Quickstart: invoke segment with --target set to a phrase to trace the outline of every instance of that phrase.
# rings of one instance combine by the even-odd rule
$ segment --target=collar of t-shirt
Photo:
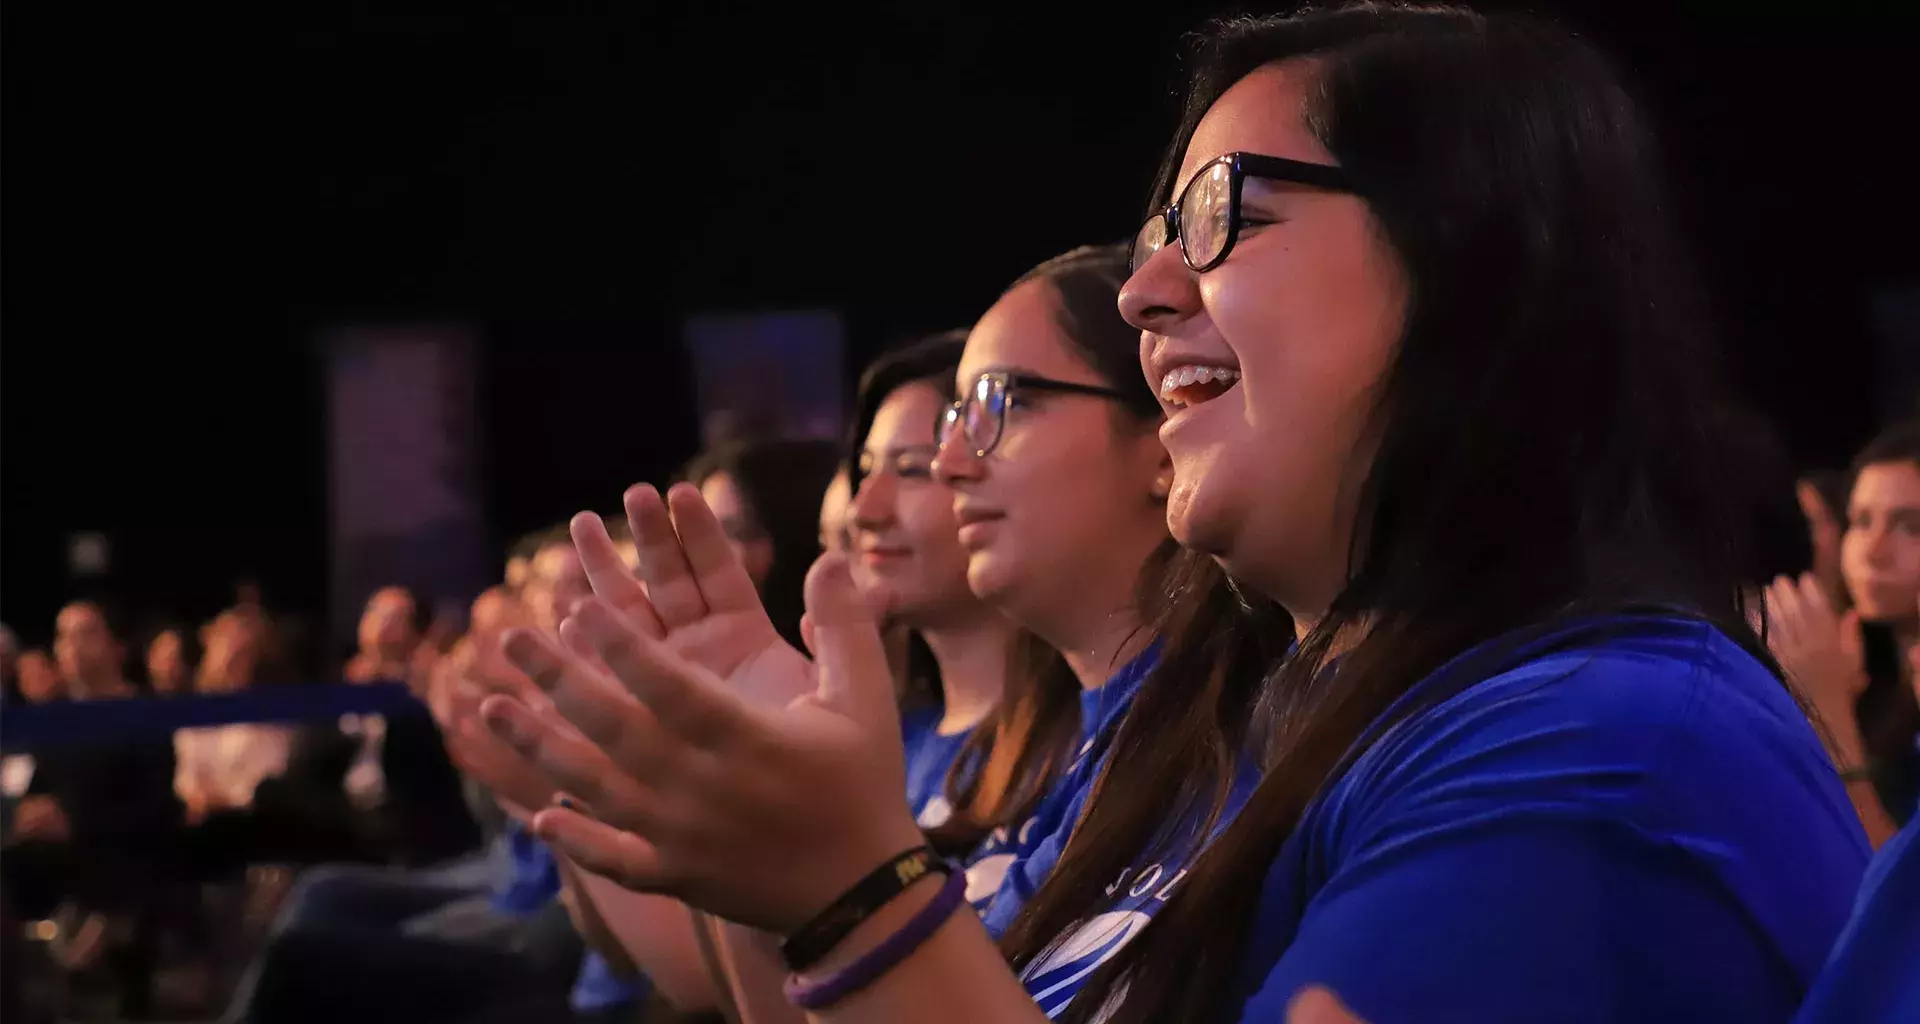
[[[606,1011],[617,1006],[637,1003],[648,994],[650,986],[645,976],[626,978],[617,974],[606,959],[589,950],[584,956],[569,998],[570,1007],[576,1014],[588,1014]]]
[[[504,870],[494,886],[493,905],[501,913],[513,916],[522,916],[535,912],[557,897],[561,886],[557,863],[548,847],[518,822],[509,820],[506,824],[500,839],[505,849]]]
[[[1160,656],[1162,645],[1158,638],[1101,687],[1081,694],[1081,743],[1070,766],[1017,829],[997,828],[967,857],[968,898],[997,937],[996,921],[1002,929],[1050,870],[1059,850],[1045,846],[1047,838],[1058,833],[1061,847],[1096,776],[1101,757],[1139,689]]]

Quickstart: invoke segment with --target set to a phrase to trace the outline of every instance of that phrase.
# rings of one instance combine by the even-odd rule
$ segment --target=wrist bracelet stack
[[[964,902],[966,876],[953,865],[938,858],[930,847],[924,845],[901,853],[863,878],[829,906],[781,943],[781,954],[792,973],[784,986],[787,997],[803,1009],[823,1009],[870,985],[917,950]],[[896,932],[846,967],[822,979],[805,979],[800,974],[824,958],[858,926],[916,882],[936,872],[948,876],[939,893]]]

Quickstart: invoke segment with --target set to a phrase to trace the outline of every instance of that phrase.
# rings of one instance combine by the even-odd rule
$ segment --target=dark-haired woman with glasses
[[[1009,727],[1026,722],[1031,753],[1009,784],[1033,813],[1017,824],[995,828],[967,860],[967,898],[989,922],[1004,926],[1050,871],[1090,784],[1101,748],[1155,659],[1142,599],[1143,572],[1155,579],[1168,552],[1162,502],[1172,482],[1156,434],[1161,412],[1131,364],[1135,335],[1107,304],[1125,276],[1125,251],[1111,247],[1078,250],[1045,263],[1016,282],[971,332],[956,380],[959,397],[940,416],[935,475],[952,488],[971,589],[1061,651],[1072,675],[1019,697],[1027,706],[1009,706],[1001,718]]]
[[[1674,241],[1648,129],[1609,65],[1581,41],[1536,21],[1444,8],[1358,3],[1290,18],[1229,22],[1208,37],[1120,304],[1139,331],[1140,368],[1169,415],[1159,431],[1174,468],[1166,522],[1193,557],[1226,570],[1248,608],[1277,604],[1293,618],[1297,647],[1257,673],[1209,671],[1256,638],[1235,629],[1168,628],[1160,668],[1138,690],[1058,860],[999,941],[960,905],[961,885],[911,858],[920,833],[887,799],[901,784],[885,655],[838,559],[823,559],[807,581],[817,687],[777,714],[732,696],[762,673],[689,658],[591,600],[575,623],[644,714],[602,700],[599,744],[621,773],[590,778],[594,815],[544,811],[539,831],[634,888],[669,891],[807,946],[788,994],[831,1024],[1066,1020],[1107,1022],[1280,1021],[1307,986],[1324,983],[1369,1021],[1788,1021],[1844,923],[1868,850],[1833,764],[1741,607],[1759,493],[1708,426],[1721,397],[1687,262]],[[988,489],[969,494],[959,479],[974,588],[986,594],[1055,552],[1012,544]],[[1260,784],[1197,858],[1148,882],[1138,868],[1196,808],[1228,816],[1236,756],[1261,758]],[[610,685],[567,651],[521,636],[508,654],[565,705]],[[1009,373],[1002,458],[1014,463],[1019,373],[1094,385],[1094,378],[969,349],[962,377]],[[499,700],[489,709],[526,750],[543,749],[535,716]],[[1115,901],[1138,891],[1161,901],[1144,927]],[[1060,393],[1031,422],[1101,404]],[[753,751],[724,774],[704,768],[711,749]]]

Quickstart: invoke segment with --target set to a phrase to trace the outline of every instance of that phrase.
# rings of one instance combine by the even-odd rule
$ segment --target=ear
[[[1150,460],[1153,472],[1150,488],[1150,493],[1156,504],[1164,504],[1169,498],[1174,481],[1174,471],[1169,454],[1155,433],[1148,436],[1143,445],[1147,450],[1142,456],[1144,460]]]

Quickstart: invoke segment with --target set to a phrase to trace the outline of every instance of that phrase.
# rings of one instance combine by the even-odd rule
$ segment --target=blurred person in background
[[[1,877],[9,908],[26,919],[46,918],[65,902],[78,910],[75,927],[61,930],[81,945],[96,948],[104,927],[103,914],[137,916],[148,907],[174,866],[171,854],[181,821],[181,807],[172,789],[176,761],[170,737],[110,736],[98,742],[72,741],[33,752],[36,763],[28,792],[15,809]],[[56,620],[55,658],[75,700],[116,700],[139,695],[125,673],[126,651],[105,607],[100,603],[82,600],[63,607]],[[131,941],[114,945],[111,951],[122,984],[123,1013],[143,1013],[153,950],[147,936],[138,932]]]
[[[17,698],[17,659],[20,652],[18,639],[10,627],[0,622],[0,699],[11,701]]]
[[[344,675],[349,682],[361,683],[407,679],[415,649],[423,637],[418,625],[419,609],[414,595],[406,587],[388,586],[376,591],[367,601],[357,629],[358,647],[345,666]]]
[[[68,685],[54,659],[45,651],[37,648],[23,651],[17,659],[18,686],[21,700],[28,704],[42,704],[69,696]]]
[[[1870,442],[1855,461],[1839,549],[1840,570],[1850,608],[1837,607],[1816,575],[1778,579],[1768,591],[1769,643],[1791,678],[1800,686],[1828,733],[1832,752],[1871,841],[1878,846],[1914,815],[1920,791],[1920,698],[1916,698],[1913,667],[1920,638],[1920,421],[1890,428]]]
[[[293,728],[275,723],[237,722],[223,725],[183,729],[173,734],[176,757],[175,791],[184,806],[188,824],[197,824],[213,813],[244,811],[252,806],[256,790],[265,779],[283,774],[287,768]],[[194,691],[205,696],[244,692],[259,682],[262,664],[272,648],[267,623],[259,617],[228,611],[216,618],[209,633],[211,642],[199,666]],[[178,650],[178,634],[169,632],[156,639],[155,648],[171,635]]]
[[[799,643],[799,621],[803,608],[801,585],[819,549],[817,518],[823,495],[840,466],[840,453],[832,442],[811,440],[770,440],[724,443],[691,460],[683,476],[697,488],[721,524],[737,554],[760,593],[777,630],[792,643]]]
[[[193,675],[199,659],[190,647],[191,635],[186,629],[169,623],[154,631],[145,647],[145,661],[147,688],[154,696],[175,696],[190,692],[193,688]]]
[[[475,873],[471,859],[441,860],[441,867],[397,872],[333,866],[304,877],[289,899],[267,947],[225,1019],[272,1022],[363,1018],[460,1021],[489,1004],[533,996],[561,1007],[580,963],[580,944],[559,901],[559,872],[547,848],[496,807],[481,816],[495,827],[489,871]],[[519,599],[505,586],[485,591],[470,607],[470,632],[422,678],[417,671],[411,677],[432,716],[389,722],[384,734],[390,798],[394,791],[392,749],[406,729],[431,729],[436,756],[451,770],[464,759],[457,732],[436,727],[453,721],[452,707],[474,698],[462,691],[498,641],[499,631],[518,624],[557,629],[563,606],[585,592],[584,578],[563,527],[555,527],[517,543],[512,557],[526,559]],[[413,615],[411,599],[401,603],[392,587],[371,597],[359,631],[361,648],[348,673],[376,679],[381,661],[398,667],[406,632],[396,625],[401,612]]]

